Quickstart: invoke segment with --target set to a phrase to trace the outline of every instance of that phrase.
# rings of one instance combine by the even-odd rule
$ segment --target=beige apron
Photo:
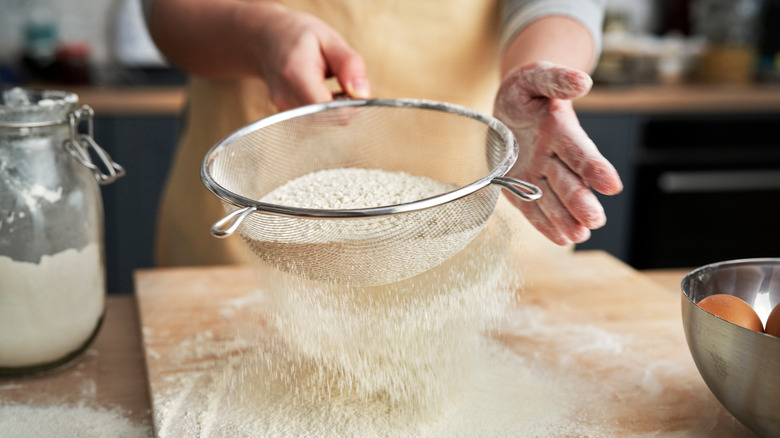
[[[309,12],[319,17],[339,32],[364,59],[375,97],[403,97],[427,99],[456,103],[490,114],[499,76],[498,10],[495,1],[454,0],[291,0],[282,2],[296,9]],[[205,189],[200,178],[200,166],[208,150],[222,138],[237,128],[276,112],[268,100],[268,92],[262,80],[213,80],[193,77],[189,85],[189,107],[184,123],[184,130],[163,195],[157,233],[157,263],[161,266],[228,264],[248,261],[249,257],[239,236],[222,239],[213,238],[209,231],[211,225],[226,213],[217,198]],[[522,229],[520,245],[535,255],[556,254],[569,250],[550,243],[530,226],[520,213],[512,212]],[[499,208],[506,208],[509,203],[502,201]]]

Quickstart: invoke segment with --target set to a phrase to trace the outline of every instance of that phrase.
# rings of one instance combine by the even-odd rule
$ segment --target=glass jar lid
[[[78,96],[73,93],[51,90],[36,90],[17,87],[0,91],[0,128],[29,128],[56,125],[68,122],[68,116],[76,107],[78,103]]]

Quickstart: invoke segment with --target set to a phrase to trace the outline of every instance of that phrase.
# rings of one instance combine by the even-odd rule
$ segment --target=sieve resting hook
[[[534,201],[538,199],[542,196],[542,191],[537,186],[527,182],[509,177],[496,177],[491,180],[491,183],[498,184],[505,188],[524,201]]]
[[[233,234],[247,216],[257,209],[254,207],[247,207],[235,210],[212,225],[211,230],[212,235],[219,238],[224,238]]]

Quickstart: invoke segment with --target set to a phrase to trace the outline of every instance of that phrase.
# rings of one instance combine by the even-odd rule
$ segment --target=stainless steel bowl
[[[707,296],[720,293],[726,293],[737,296],[753,306],[764,324],[773,307],[780,303],[780,258],[774,259],[747,259],[722,262],[703,266],[687,274],[682,281],[682,313],[685,336],[694,361],[707,386],[724,407],[742,423],[762,437],[780,437],[780,342],[780,338],[757,332],[735,325],[704,310],[696,304]]]

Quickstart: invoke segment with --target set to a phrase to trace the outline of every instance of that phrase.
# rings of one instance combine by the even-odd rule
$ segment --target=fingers
[[[567,245],[586,241],[590,236],[590,230],[572,217],[561,203],[552,187],[542,178],[536,180],[530,179],[542,190],[543,196],[535,202],[526,202],[514,197],[509,197],[534,227],[553,242],[559,245]]]
[[[541,123],[533,139],[526,139],[534,146],[531,158],[513,170],[512,175],[539,186],[543,192],[542,198],[534,203],[534,208],[516,203],[538,229],[553,242],[560,244],[579,243],[590,237],[590,230],[602,227],[606,222],[606,213],[591,188],[609,195],[622,190],[622,184],[616,170],[599,152],[595,145],[579,125],[573,112],[567,112],[565,107],[553,110]]]
[[[519,175],[519,179],[524,179],[538,186],[542,190],[543,196],[534,203],[523,203],[536,206],[535,210],[527,208],[535,217],[529,219],[542,233],[558,244],[579,243],[587,240],[590,236],[590,229],[601,228],[606,222],[606,216],[602,206],[589,188],[556,156],[548,156],[541,160],[537,160],[537,165],[529,172]],[[526,209],[520,208],[525,213]]]
[[[545,205],[551,212],[552,219],[562,224],[561,227],[566,235],[574,239],[580,225],[590,229],[595,229],[604,226],[606,222],[606,216],[603,208],[593,192],[585,185],[581,179],[556,157],[552,157],[545,171],[546,180],[555,196],[556,203]],[[560,211],[557,210],[560,205]]]
[[[323,55],[329,69],[338,80],[343,90],[352,98],[365,99],[370,98],[372,93],[371,85],[367,78],[364,60],[342,40],[340,38],[333,42],[326,42],[323,46]]]
[[[548,111],[551,100],[562,100],[566,101],[578,98],[588,93],[592,85],[592,79],[584,72],[546,62],[537,62],[519,68],[511,72],[503,79],[496,98],[494,112],[508,127],[516,129],[523,129],[533,125],[538,118],[539,114]]]
[[[581,127],[570,105],[563,105],[562,111],[551,107],[552,117],[540,127],[542,137],[546,136],[552,153],[558,157],[584,184],[605,195],[612,195],[620,193],[623,187],[622,182],[615,168],[600,152],[595,144]]]
[[[286,110],[309,104],[327,102],[333,100],[333,93],[327,81],[331,77],[336,77],[342,88],[352,98],[369,98],[372,92],[371,86],[367,78],[364,61],[337,32],[318,19],[302,13],[290,13],[281,19],[273,23],[262,48],[265,56],[262,65],[263,76],[268,86],[272,101],[279,110]]]
[[[327,64],[320,54],[319,42],[312,37],[306,44],[308,48],[302,49],[290,54],[289,61],[282,73],[287,108],[281,109],[289,109],[304,105],[329,101],[332,97],[331,92],[325,81],[326,77]]]
[[[591,77],[585,72],[557,65],[547,62],[536,62],[520,68],[516,73],[526,85],[528,92],[535,97],[545,97],[555,99],[571,100],[581,97],[589,92],[593,84]]]
[[[619,193],[622,189],[622,183],[615,169],[600,153],[594,143],[576,122],[576,118],[571,112],[571,120],[562,123],[560,115],[552,118],[555,128],[550,132],[550,126],[542,124],[537,143],[546,153],[538,154],[528,171],[538,174],[544,185],[550,187],[544,194],[553,196],[542,197],[539,208],[560,233],[577,243],[582,242],[590,236],[584,229],[596,229],[605,225],[607,219],[603,207],[591,189],[609,195]]]

